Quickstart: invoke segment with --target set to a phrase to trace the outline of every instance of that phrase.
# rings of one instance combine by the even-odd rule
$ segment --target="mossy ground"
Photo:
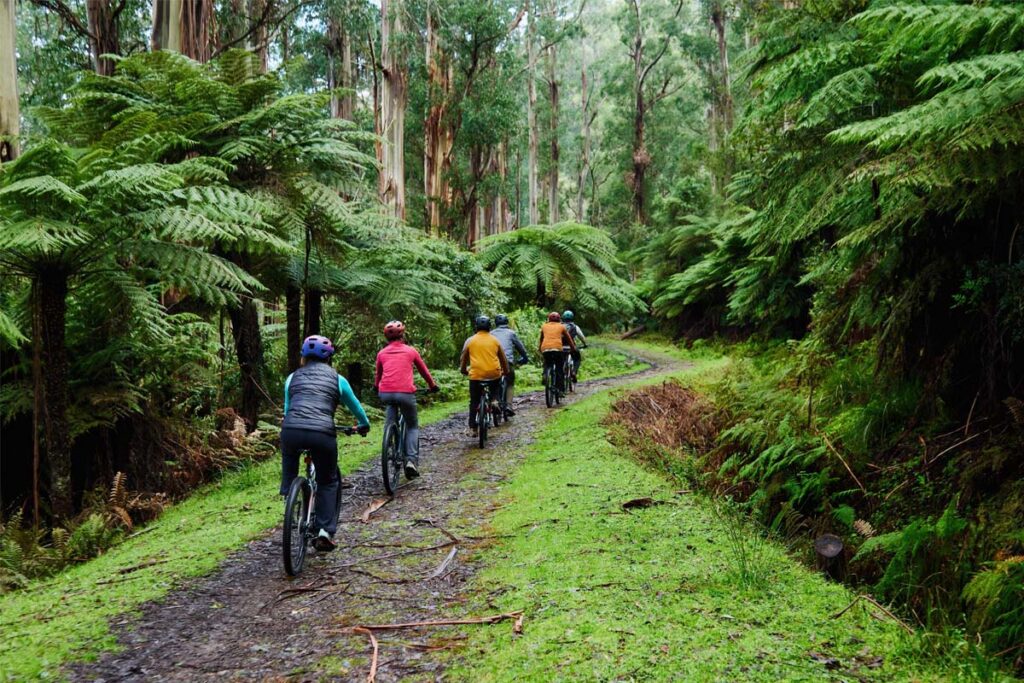
[[[778,545],[754,538],[742,529],[741,540],[759,578],[744,577],[738,566],[734,522],[716,512],[710,501],[691,493],[678,494],[666,478],[640,465],[607,441],[601,419],[613,397],[609,391],[559,410],[545,426],[503,494],[507,502],[491,523],[490,531],[504,537],[479,557],[487,567],[478,578],[476,608],[482,612],[525,610],[524,633],[516,636],[508,624],[464,628],[467,644],[454,655],[450,678],[471,681],[626,680],[749,681],[848,680],[942,680],[951,676],[919,658],[912,642],[895,623],[879,620],[877,611],[856,607],[834,618],[853,598],[850,592],[795,563]],[[663,504],[625,512],[622,502],[648,496]],[[720,361],[702,361],[701,370],[713,369]]]

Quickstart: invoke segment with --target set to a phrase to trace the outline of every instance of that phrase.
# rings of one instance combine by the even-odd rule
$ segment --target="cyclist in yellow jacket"
[[[469,427],[475,436],[478,428],[477,421],[479,405],[483,392],[483,386],[488,383],[496,383],[491,385],[492,395],[498,395],[496,382],[509,373],[509,365],[500,341],[490,333],[491,321],[487,316],[480,315],[475,321],[475,334],[467,339],[464,345],[460,360],[460,371],[469,377],[470,400],[469,411]]]

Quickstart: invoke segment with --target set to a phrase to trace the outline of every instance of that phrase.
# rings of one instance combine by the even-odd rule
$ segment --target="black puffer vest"
[[[283,428],[303,429],[336,435],[334,415],[341,398],[339,387],[338,373],[328,364],[320,362],[310,362],[294,371],[288,388],[289,408],[282,425]]]

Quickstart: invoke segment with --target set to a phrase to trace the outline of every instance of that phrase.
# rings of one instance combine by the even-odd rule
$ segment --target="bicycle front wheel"
[[[311,490],[309,483],[304,477],[297,477],[292,483],[285,503],[285,515],[282,536],[283,559],[285,571],[288,576],[295,576],[302,571],[307,548],[307,514],[310,506]]]
[[[382,477],[385,490],[389,495],[393,495],[398,488],[401,474],[401,454],[400,433],[397,425],[392,422],[387,425],[383,439],[381,458]]]

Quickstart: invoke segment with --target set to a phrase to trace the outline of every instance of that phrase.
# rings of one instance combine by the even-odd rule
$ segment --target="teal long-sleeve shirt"
[[[369,426],[369,421],[362,406],[347,380],[339,374],[338,377],[338,386],[341,397],[341,401],[350,412],[357,418],[359,426]],[[284,413],[286,416],[290,405],[289,392],[289,388],[293,376],[291,373],[285,381],[284,390]]]

